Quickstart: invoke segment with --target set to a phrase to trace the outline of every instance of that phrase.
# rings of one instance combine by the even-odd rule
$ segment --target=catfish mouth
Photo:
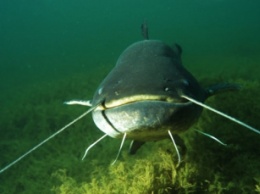
[[[112,101],[108,102],[105,101],[98,106],[92,113],[93,119],[99,129],[110,136],[116,138],[120,138],[123,134],[127,133],[127,138],[138,140],[142,140],[147,141],[161,139],[167,136],[167,131],[173,129],[176,133],[185,129],[186,129],[186,124],[184,125],[179,121],[178,116],[180,110],[183,110],[183,108],[190,107],[193,103],[185,99],[179,98],[172,98],[164,96],[149,95],[134,95],[136,96],[127,97]]]
[[[107,101],[105,100],[103,101],[102,106],[98,106],[97,109],[98,110],[103,110],[110,109],[125,105],[130,104],[138,103],[148,101],[152,101],[157,102],[155,101],[168,103],[172,104],[174,104],[177,106],[186,106],[191,104],[193,103],[181,97],[175,98],[169,97],[169,96],[151,95],[133,95],[135,96],[124,97],[119,99]]]

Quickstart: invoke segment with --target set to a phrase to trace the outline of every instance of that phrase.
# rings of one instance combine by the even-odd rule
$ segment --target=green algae
[[[38,150],[10,169],[0,176],[0,193],[51,193],[167,193],[260,193],[260,146],[259,135],[208,111],[204,110],[198,122],[189,130],[181,135],[187,147],[187,152],[182,154],[183,161],[180,166],[176,169],[177,157],[171,141],[167,140],[146,143],[134,156],[129,156],[125,150],[129,143],[125,144],[122,154],[118,161],[111,167],[111,163],[115,158],[121,140],[107,138],[90,150],[89,154],[82,163],[81,159],[84,149],[103,134],[94,125],[89,116],[74,125]],[[54,83],[37,85],[32,95],[31,90],[19,95],[20,103],[15,103],[11,109],[6,109],[0,123],[1,127],[11,131],[1,131],[1,166],[12,160],[80,114],[85,111],[85,107],[65,106],[61,103],[69,99],[90,97],[99,81],[94,81],[94,75],[89,75],[90,82],[84,84],[85,76],[78,75]],[[255,97],[260,95],[258,81],[230,80],[230,82],[240,83],[242,87],[241,91],[221,94],[214,96],[207,100],[207,104],[217,108],[260,129],[259,117],[260,111],[260,105],[254,102]],[[227,148],[200,134],[196,133],[193,129],[198,129],[214,135],[226,143]],[[206,84],[220,81],[221,80],[202,80]]]
[[[259,186],[256,178],[260,174],[259,153],[260,144],[258,135],[223,118],[208,111],[204,111],[201,118],[193,128],[203,130],[216,136],[229,145],[226,147],[222,146],[205,137],[201,136],[190,129],[190,131],[181,135],[187,144],[188,152],[183,156],[184,160],[179,168],[176,168],[176,154],[170,141],[166,140],[159,142],[149,143],[140,150],[137,156],[128,156],[125,152],[120,160],[113,166],[99,166],[99,161],[103,161],[106,156],[99,155],[95,164],[89,168],[94,169],[86,175],[91,177],[89,181],[77,181],[63,170],[54,172],[53,177],[60,181],[60,186],[54,186],[52,191],[56,193],[108,193],[148,193],[252,193],[258,192]],[[249,99],[258,94],[259,82],[246,82],[242,80],[236,80],[242,87],[241,91],[223,94],[210,98],[207,103],[236,117],[244,120],[245,122],[254,124],[255,127],[260,128],[258,118],[260,106],[253,103]],[[247,115],[255,115],[248,118]]]

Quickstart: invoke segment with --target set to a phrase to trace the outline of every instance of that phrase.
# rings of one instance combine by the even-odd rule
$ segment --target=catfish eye
[[[185,79],[182,80],[183,84],[186,84],[184,85],[189,86],[189,82]]]
[[[166,88],[165,86],[164,91],[168,92],[170,90],[167,86]]]

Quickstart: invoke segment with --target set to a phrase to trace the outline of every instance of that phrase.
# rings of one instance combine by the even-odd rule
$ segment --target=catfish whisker
[[[87,148],[85,151],[84,155],[83,155],[82,159],[83,161],[86,156],[89,150],[94,146],[100,141],[107,136],[109,135],[106,134],[104,135],[97,140],[89,146]]]
[[[127,135],[125,132],[120,146],[120,147],[116,158],[112,164],[110,165],[114,165],[116,162],[121,152],[124,142],[126,138],[126,134]]]
[[[220,140],[212,135],[209,134],[196,129],[194,130],[198,132],[199,132],[199,133],[204,135],[214,140],[224,146],[226,146],[228,145],[224,143]]]
[[[168,130],[168,133],[172,141],[177,154],[178,160],[177,167],[178,167],[181,161],[181,157],[177,146],[174,139],[172,134],[170,130]]]
[[[213,108],[192,98],[185,95],[181,95],[181,97],[186,99],[192,102],[209,110],[226,118],[240,125],[245,127],[254,132],[260,134],[260,131],[257,129],[237,119],[224,113]]]
[[[66,125],[50,136],[38,144],[22,155],[12,162],[10,163],[6,166],[0,170],[0,174],[4,172],[4,171],[8,169],[12,166],[17,163],[31,153],[47,142],[51,139],[58,135],[59,134],[72,125],[81,119],[94,110],[97,106],[95,106],[89,109],[85,112],[72,121]]]
[[[82,100],[72,100],[64,102],[64,104],[69,105],[75,105],[90,106],[91,108],[92,105],[90,100],[86,101]]]

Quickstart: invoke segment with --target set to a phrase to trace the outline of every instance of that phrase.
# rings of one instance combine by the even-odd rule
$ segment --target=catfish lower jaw
[[[191,111],[192,115],[187,115],[190,121],[187,121],[187,118],[183,117],[182,113],[192,108],[193,109],[198,107],[190,102],[179,103],[170,103],[165,101],[153,100],[144,100],[140,101],[137,101],[110,108],[98,108],[93,111],[92,114],[93,119],[98,128],[105,133],[114,138],[120,138],[126,133],[128,139],[147,141],[163,139],[168,136],[168,129],[173,133],[178,133],[187,129],[193,124],[195,116],[196,117],[200,115],[198,114],[193,115],[194,111]]]

